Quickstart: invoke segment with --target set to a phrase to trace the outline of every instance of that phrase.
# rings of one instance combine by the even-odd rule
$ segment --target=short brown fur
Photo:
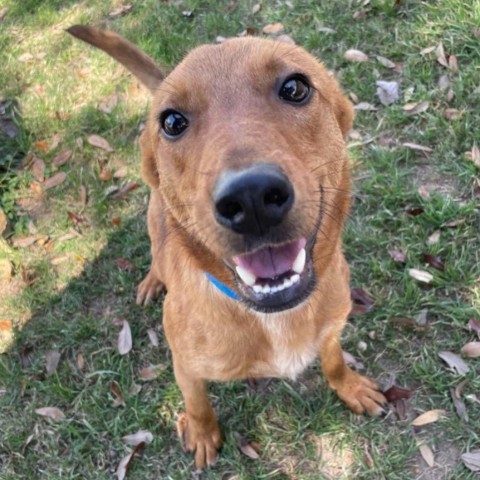
[[[153,102],[146,127],[140,139],[143,177],[151,188],[148,221],[152,258],[151,270],[137,289],[138,304],[149,304],[165,287],[167,291],[163,307],[163,325],[173,356],[175,377],[185,399],[186,414],[179,419],[178,428],[187,450],[194,452],[196,467],[202,468],[215,462],[221,442],[221,434],[206,392],[206,381],[223,381],[255,377],[296,376],[318,355],[329,385],[355,413],[379,414],[385,400],[374,382],[354,372],[345,364],[339,338],[351,308],[348,267],[342,254],[341,231],[349,206],[350,176],[344,139],[352,125],[353,108],[341,91],[336,81],[316,59],[299,47],[257,38],[231,39],[220,45],[203,46],[194,50],[166,78],[150,59],[130,44],[122,51],[121,37],[116,36],[113,47],[108,35],[89,27],[75,26],[69,32],[104,50],[130,69],[153,92]],[[312,255],[317,282],[314,290],[307,300],[295,308],[277,313],[258,313],[218,291],[206,278],[207,271],[235,291],[235,282],[224,260],[246,252],[249,248],[239,235],[222,227],[214,220],[211,197],[215,181],[224,169],[239,170],[264,159],[277,163],[295,187],[295,203],[286,220],[284,243],[317,232]],[[279,78],[298,70],[308,77],[315,87],[312,99],[303,107],[287,106],[277,98],[274,87]],[[159,114],[168,107],[188,112],[191,123],[187,135],[173,142],[160,133]],[[315,230],[320,208],[324,209],[319,230]]]

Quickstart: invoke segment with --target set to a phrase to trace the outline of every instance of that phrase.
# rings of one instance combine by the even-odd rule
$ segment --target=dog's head
[[[149,87],[154,96],[151,112],[141,140],[143,176],[153,189],[159,189],[171,216],[194,242],[198,262],[234,288],[244,302],[257,311],[281,311],[297,305],[309,296],[314,288],[316,276],[321,274],[338,242],[349,201],[349,173],[344,138],[352,124],[353,108],[341,92],[336,81],[316,59],[301,48],[284,43],[252,37],[228,40],[219,45],[207,45],[195,49],[163,80],[159,72],[142,77],[135,68],[118,58]]]

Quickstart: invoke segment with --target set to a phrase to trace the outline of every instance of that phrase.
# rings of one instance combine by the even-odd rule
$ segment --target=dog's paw
[[[222,444],[222,440],[221,433],[216,421],[210,422],[207,428],[202,428],[194,422],[190,422],[186,414],[180,414],[177,421],[177,432],[182,442],[184,450],[195,454],[195,465],[197,469],[202,470],[206,467],[215,465],[218,459],[218,450]]]
[[[144,279],[139,285],[137,291],[136,301],[137,305],[148,305],[155,299],[156,299],[165,288],[164,284],[156,277],[151,270]]]
[[[384,406],[387,403],[385,398],[379,390],[378,385],[372,380],[353,371],[349,370],[347,375],[339,382],[331,385],[338,395],[354,413],[358,414],[367,413],[370,415],[377,416],[385,414]]]

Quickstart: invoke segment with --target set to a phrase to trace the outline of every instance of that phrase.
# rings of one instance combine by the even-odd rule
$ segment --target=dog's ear
[[[124,66],[131,72],[153,93],[165,76],[161,70],[151,58],[130,42],[115,33],[107,31],[103,31],[84,25],[75,25],[67,29],[68,33],[104,51]]]
[[[351,130],[355,114],[355,111],[352,104],[343,93],[338,85],[332,100],[332,107],[339,126],[344,138],[346,138],[350,130]]]
[[[148,126],[148,124],[140,137],[139,142],[141,154],[141,174],[144,181],[153,189],[157,189],[159,186],[159,173],[157,167],[154,151]]]

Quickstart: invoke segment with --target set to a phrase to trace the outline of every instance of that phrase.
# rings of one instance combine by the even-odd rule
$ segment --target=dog
[[[150,113],[140,140],[142,177],[152,190],[147,214],[152,260],[150,271],[137,289],[137,304],[149,304],[166,288],[163,310],[163,327],[172,353],[175,378],[185,400],[186,413],[179,417],[177,428],[187,450],[194,453],[198,470],[215,463],[223,440],[216,417],[207,397],[206,382],[262,377],[295,377],[317,358],[330,386],[354,413],[382,414],[385,399],[375,382],[349,369],[344,360],[339,338],[351,308],[348,267],[342,251],[341,230],[349,209],[350,177],[345,138],[351,128],[355,111],[335,80],[318,60],[298,46],[267,39],[250,37],[229,39],[218,45],[204,45],[193,50],[167,77],[147,54],[116,34],[77,24],[67,30],[70,34],[106,52],[133,73],[153,95]]]

